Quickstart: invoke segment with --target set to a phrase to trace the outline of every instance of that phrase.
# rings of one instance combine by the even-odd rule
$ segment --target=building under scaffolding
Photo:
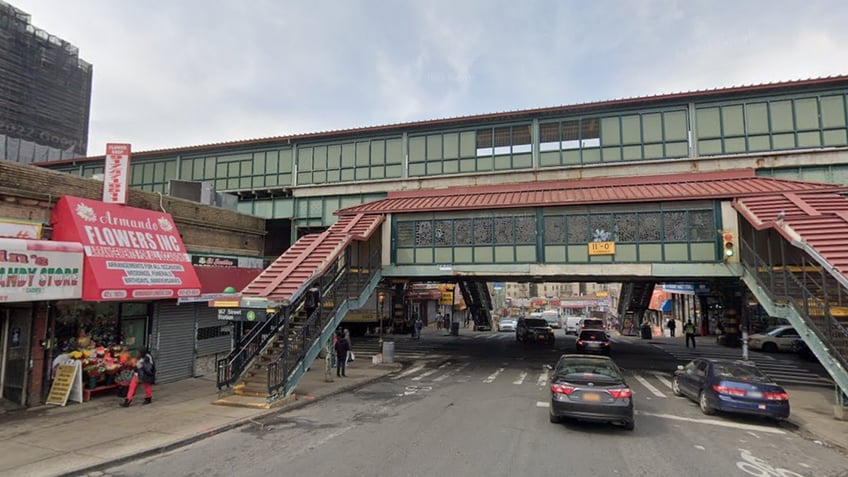
[[[79,58],[77,47],[30,24],[30,15],[0,0],[0,158],[16,162],[30,163],[84,157],[87,151],[88,129],[92,81],[92,66]]]

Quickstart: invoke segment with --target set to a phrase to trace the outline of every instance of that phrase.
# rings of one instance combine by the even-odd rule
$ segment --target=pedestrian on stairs
[[[347,354],[351,350],[347,340],[345,340],[342,332],[339,332],[334,347],[335,348],[337,376],[342,377],[346,377],[345,371]]]
[[[136,363],[136,369],[130,382],[126,398],[121,405],[123,407],[130,407],[134,395],[140,379],[143,384],[145,392],[145,398],[143,404],[150,404],[152,401],[152,384],[155,384],[155,376],[156,370],[154,361],[147,347],[143,347],[138,350],[138,355]]]

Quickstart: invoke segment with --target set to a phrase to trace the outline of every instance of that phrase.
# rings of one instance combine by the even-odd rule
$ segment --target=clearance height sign
[[[189,255],[169,214],[63,195],[53,210],[52,221],[54,229],[53,237],[58,240],[81,242],[85,251],[82,300],[90,301],[105,301],[171,299],[200,296],[200,286]]]

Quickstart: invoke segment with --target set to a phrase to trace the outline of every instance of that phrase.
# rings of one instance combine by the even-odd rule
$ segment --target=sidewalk
[[[281,406],[270,409],[215,405],[218,395],[214,377],[202,377],[154,386],[154,399],[151,405],[142,405],[143,391],[141,390],[130,408],[120,408],[121,399],[115,396],[97,397],[83,404],[69,402],[66,407],[44,406],[0,414],[0,475],[39,476],[78,475],[140,457],[180,447],[210,436],[238,427],[258,417],[286,411],[332,395],[359,387],[401,368],[398,363],[374,365],[364,359],[355,361],[348,369],[348,377],[340,378],[333,376],[334,382],[325,382],[323,366],[314,366],[304,376],[298,386],[294,397]]]
[[[786,421],[787,426],[807,438],[841,450],[848,454],[848,421],[841,421],[834,418],[835,389],[810,386],[784,386],[790,397],[791,412],[790,416]],[[650,340],[642,339],[638,336],[623,335],[616,331],[612,331],[611,336],[618,340],[627,342],[631,344],[640,344],[649,345],[653,343],[661,345],[665,343],[684,343],[684,337],[653,336]],[[714,336],[698,336],[697,341],[697,350],[707,350],[716,348],[727,349],[727,347],[717,344]]]

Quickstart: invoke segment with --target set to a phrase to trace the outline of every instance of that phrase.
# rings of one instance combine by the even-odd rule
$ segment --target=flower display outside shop
[[[89,347],[69,352],[68,356],[72,359],[80,360],[83,373],[83,379],[89,389],[102,385],[128,385],[134,371],[135,359],[130,358],[129,352],[124,346],[113,346],[109,348],[98,346],[93,342],[87,341]]]

